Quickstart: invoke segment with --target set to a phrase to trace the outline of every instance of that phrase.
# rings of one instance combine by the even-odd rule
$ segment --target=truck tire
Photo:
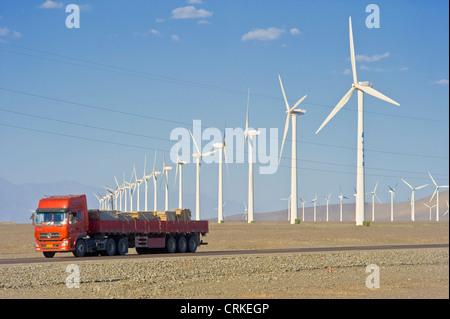
[[[116,248],[117,246],[116,253],[118,255],[125,255],[128,251],[128,242],[127,238],[121,238],[117,241]]]
[[[75,250],[73,252],[74,256],[78,257],[82,257],[85,256],[87,249],[86,241],[83,239],[78,239],[75,246]]]
[[[49,252],[43,252],[43,254],[46,258],[50,258],[54,257],[55,253],[56,252],[52,252],[48,251]]]
[[[193,236],[189,236],[187,248],[189,252],[193,253],[196,252],[197,246],[197,240],[195,235]]]
[[[171,236],[167,238],[166,243],[166,251],[169,253],[175,253],[177,249],[177,243],[174,237]]]
[[[177,242],[177,252],[181,253],[185,253],[187,249],[187,242],[185,237],[183,236],[179,236]]]
[[[116,243],[114,239],[113,238],[109,238],[106,243],[105,255],[109,256],[113,256],[116,252]]]

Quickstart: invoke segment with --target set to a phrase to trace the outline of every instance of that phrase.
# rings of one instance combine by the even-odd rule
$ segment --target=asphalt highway
[[[449,243],[442,243],[438,244],[397,245],[352,246],[332,247],[297,248],[279,249],[247,250],[213,251],[201,251],[201,247],[196,253],[185,253],[181,254],[177,253],[170,254],[164,253],[147,254],[139,255],[134,253],[134,249],[130,249],[131,253],[123,256],[88,256],[79,258],[75,257],[70,253],[61,253],[57,254],[52,258],[46,258],[40,253],[36,252],[36,258],[24,258],[0,259],[0,265],[27,264],[71,262],[104,261],[112,261],[133,259],[158,258],[172,258],[176,257],[187,258],[199,257],[220,256],[249,255],[277,254],[292,253],[336,252],[343,251],[360,251],[383,250],[419,249],[449,248]]]

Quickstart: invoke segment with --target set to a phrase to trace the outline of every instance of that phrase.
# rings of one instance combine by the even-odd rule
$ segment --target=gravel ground
[[[260,256],[173,258],[168,259],[130,260],[107,262],[76,262],[80,275],[80,288],[67,288],[65,281],[71,272],[65,272],[69,263],[6,266],[0,267],[0,298],[168,298],[172,299],[193,298],[353,298],[449,298],[449,262],[448,249],[432,249],[428,250],[414,250],[293,254],[268,255]],[[380,288],[367,289],[366,284],[366,267],[370,264],[376,264],[380,270]]]
[[[202,299],[233,298],[304,298],[308,299],[331,298],[449,298],[449,260],[448,249],[417,249],[413,250],[355,251],[319,253],[298,253],[263,255],[247,255],[216,257],[196,256],[192,258],[181,257],[108,261],[100,259],[94,262],[71,258],[67,262],[26,265],[0,265],[0,299],[17,298],[166,298],[171,299],[198,298]],[[448,223],[398,224],[374,224],[369,227],[356,227],[350,224],[314,224],[288,225],[280,223],[258,223],[250,225],[239,223],[228,223],[221,225],[210,223],[210,233],[206,238],[210,245],[199,247],[202,251],[217,250],[333,246],[354,246],[358,245],[448,243]],[[33,229],[31,225],[16,225],[0,224],[0,258],[37,257],[39,253],[34,252]],[[380,288],[366,288],[366,266],[370,264],[377,264],[380,272]],[[80,274],[80,288],[68,288],[64,282],[70,274],[65,268],[72,263],[78,266]]]

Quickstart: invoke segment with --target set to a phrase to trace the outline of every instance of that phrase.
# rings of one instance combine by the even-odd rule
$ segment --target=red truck
[[[56,252],[72,252],[77,257],[88,255],[125,255],[129,248],[135,248],[138,254],[144,254],[156,251],[164,251],[170,253],[195,252],[199,244],[204,244],[200,236],[205,236],[208,231],[208,221],[190,221],[190,211],[185,209],[165,212],[132,212],[126,213],[117,211],[93,210],[87,210],[86,195],[65,195],[63,196],[52,196],[41,199],[35,214],[35,250],[43,253],[45,257],[50,258],[54,256]]]

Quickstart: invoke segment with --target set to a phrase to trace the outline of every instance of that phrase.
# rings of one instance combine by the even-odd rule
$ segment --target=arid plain
[[[414,249],[297,253],[256,254],[225,256],[200,256],[188,257],[181,255],[170,258],[164,257],[141,259],[106,260],[101,257],[96,260],[84,261],[69,254],[57,254],[53,260],[65,260],[59,263],[45,263],[0,265],[0,298],[403,298],[449,298],[449,265],[448,248]],[[325,247],[426,244],[440,244],[449,242],[449,222],[374,222],[368,227],[358,227],[350,222],[339,223],[305,222],[298,225],[290,225],[284,222],[259,222],[248,224],[242,222],[210,223],[210,232],[204,239],[208,244],[199,248],[200,252],[214,251]],[[45,258],[34,250],[33,225],[27,224],[0,223],[0,259],[27,258]],[[80,288],[66,288],[65,281],[67,275],[66,268],[68,264],[78,264],[80,269]],[[367,288],[366,281],[368,274],[365,267],[370,264],[376,264],[380,269],[380,288]],[[130,249],[129,255],[135,254],[134,249]]]

